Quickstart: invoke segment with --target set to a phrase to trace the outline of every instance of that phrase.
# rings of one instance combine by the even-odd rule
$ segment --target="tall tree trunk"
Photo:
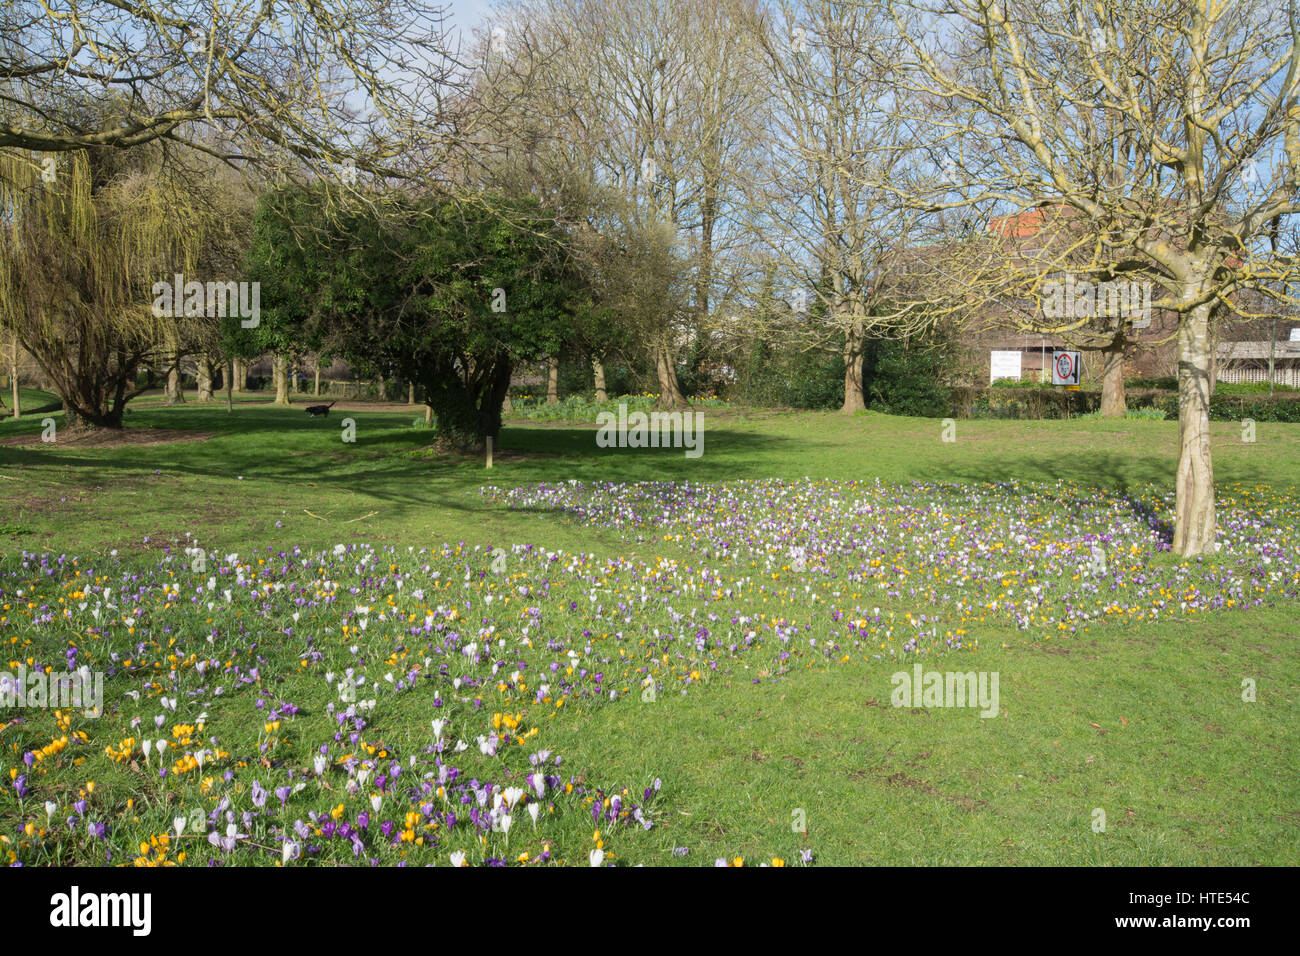
[[[178,364],[172,366],[168,373],[166,385],[166,393],[165,404],[184,404],[183,384]]]
[[[407,404],[413,406],[415,403],[415,386],[413,382],[409,382],[408,385],[408,397]]]
[[[315,364],[314,375],[314,397],[320,397],[320,371],[319,360],[317,360]]]
[[[291,404],[288,389],[287,358],[283,355],[278,353],[273,356],[272,363],[273,381],[275,392],[274,404],[286,406]]]
[[[235,366],[238,360],[233,359],[227,362],[224,374],[226,393],[227,411],[229,413],[233,412],[233,393],[235,373]]]
[[[1178,359],[1180,455],[1176,478],[1175,525],[1173,551],[1180,556],[1193,556],[1213,551],[1216,523],[1209,423],[1209,406],[1213,357],[1210,352],[1210,305],[1201,305],[1181,317],[1178,335]]]
[[[178,348],[173,346],[171,358],[172,362],[166,379],[166,395],[165,400],[166,404],[179,404],[184,403],[183,384],[181,373],[181,362],[182,356]]]
[[[1102,362],[1102,377],[1101,412],[1102,418],[1124,418],[1126,414],[1126,397],[1124,383],[1124,342],[1121,338],[1105,349],[1101,350]]]
[[[202,402],[209,402],[213,400],[212,364],[210,358],[205,354],[200,354],[196,359],[197,371],[197,401]]]
[[[10,356],[10,371],[13,413],[14,419],[21,418],[21,411],[18,372],[18,344],[17,335],[15,334],[11,343]]]
[[[843,354],[845,368],[844,391],[844,399],[841,411],[845,413],[852,413],[865,410],[866,406],[863,390],[863,363],[864,331],[862,317],[854,316],[846,327]]]
[[[660,390],[658,404],[662,408],[676,409],[685,408],[688,404],[681,389],[671,351],[667,345],[659,344],[654,347],[656,374]]]
[[[602,360],[598,357],[594,357],[592,360],[594,376],[595,390],[595,398],[597,402],[606,402],[608,398],[605,377],[605,372]]]
[[[547,399],[547,404],[552,405],[557,404],[559,400],[558,393],[559,358],[553,355],[548,360]]]
[[[236,386],[237,390],[244,392],[248,391],[248,376],[249,364],[241,359],[238,363],[238,379]]]
[[[381,375],[376,382],[377,397],[379,402],[388,402],[388,397],[386,379]]]

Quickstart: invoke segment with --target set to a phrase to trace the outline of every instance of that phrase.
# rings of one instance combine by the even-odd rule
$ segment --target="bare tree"
[[[1008,210],[1051,204],[1065,205],[1088,221],[1088,273],[1149,278],[1157,288],[1151,307],[1178,315],[1180,441],[1173,550],[1183,556],[1213,551],[1216,527],[1208,413],[1213,374],[1213,321],[1217,310],[1241,311],[1240,291],[1254,287],[1278,294],[1294,276],[1295,258],[1274,253],[1263,238],[1270,221],[1300,212],[1300,49],[1297,5],[1253,0],[1097,0],[1087,5],[1061,0],[862,0],[863,7],[888,15],[909,49],[899,81],[933,105],[910,118],[926,141],[941,145],[957,176],[942,195],[908,196],[944,208],[994,202]],[[1037,290],[1072,265],[1049,255],[1032,272],[1002,279],[1005,288],[1023,288],[1028,276]],[[1058,327],[1081,328],[1093,317],[1078,315]],[[971,285],[974,298],[997,286],[996,282]]]
[[[903,46],[869,8],[850,0],[775,0],[770,13],[752,23],[752,34],[768,68],[771,117],[764,138],[771,155],[752,191],[751,224],[756,234],[766,238],[769,252],[796,287],[790,290],[791,312],[805,319],[788,346],[825,348],[829,341],[841,342],[845,369],[843,412],[864,410],[863,353],[867,337],[915,332],[932,319],[933,312],[900,308],[891,275],[905,266],[909,242],[917,241],[922,210],[901,200],[897,179],[909,174],[917,159],[890,68]]]
[[[582,247],[596,255],[608,276],[617,271],[608,253],[645,256],[635,292],[627,287],[617,293],[619,322],[639,341],[655,371],[663,405],[686,404],[675,368],[684,351],[701,349],[716,311],[733,288],[728,255],[739,232],[737,168],[754,148],[750,116],[760,105],[752,53],[740,24],[753,13],[741,0],[697,0],[689,3],[649,0],[621,3],[610,0],[541,0],[506,8],[503,18],[507,44],[516,42],[508,29],[516,29],[536,70],[523,115],[532,139],[523,146],[529,169],[569,202],[570,220],[588,233]],[[643,282],[653,276],[664,284],[650,295]]]
[[[420,0],[321,0],[272,3],[261,0],[8,0],[0,14],[0,146],[54,153],[104,146],[127,148],[163,139],[234,161],[282,165],[287,157],[314,165],[351,163],[380,174],[394,174],[456,130],[456,119],[447,108],[459,67],[450,48],[443,7]],[[75,115],[58,107],[89,92],[119,99],[125,108],[110,121]],[[202,132],[215,126],[224,132],[219,149]]]

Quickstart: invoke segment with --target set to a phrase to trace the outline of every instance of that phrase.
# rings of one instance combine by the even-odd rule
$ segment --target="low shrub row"
[[[960,418],[1035,419],[1060,419],[1089,416],[1100,411],[1101,395],[1099,391],[1070,391],[1060,388],[1049,391],[1041,389],[1013,389],[994,387],[958,387],[951,390],[949,417]],[[1286,390],[1274,394],[1225,391],[1219,389],[1212,397],[1210,407],[1211,421],[1240,421],[1247,418],[1260,422],[1300,423],[1300,391]],[[1178,419],[1179,399],[1176,391],[1148,389],[1126,392],[1126,406],[1130,411],[1141,412],[1148,409],[1163,413],[1166,419]],[[1139,414],[1132,417],[1157,417]]]

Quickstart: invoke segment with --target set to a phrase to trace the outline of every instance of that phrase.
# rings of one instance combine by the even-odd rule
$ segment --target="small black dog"
[[[308,415],[313,417],[320,416],[327,416],[331,407],[336,403],[332,402],[328,404],[322,404],[307,406],[305,410]]]

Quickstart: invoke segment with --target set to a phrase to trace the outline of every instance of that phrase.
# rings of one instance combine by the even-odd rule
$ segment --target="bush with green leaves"
[[[951,390],[946,384],[951,352],[951,341],[941,333],[933,332],[925,336],[909,340],[877,339],[868,341],[864,359],[864,389],[869,409],[891,414],[935,418],[948,417],[952,396]]]
[[[1278,383],[1274,383],[1270,391],[1270,382],[1246,382],[1232,383],[1220,381],[1216,383],[1215,395],[1264,395],[1281,392],[1292,393],[1300,390],[1294,387]]]

